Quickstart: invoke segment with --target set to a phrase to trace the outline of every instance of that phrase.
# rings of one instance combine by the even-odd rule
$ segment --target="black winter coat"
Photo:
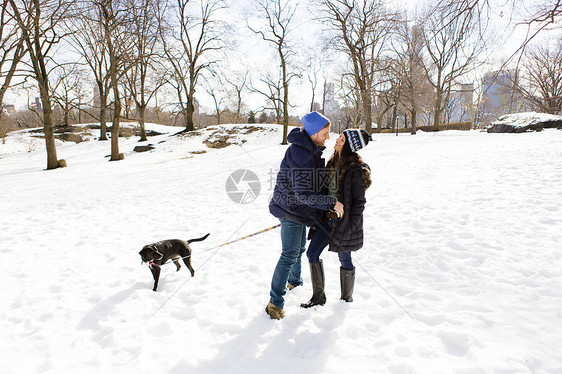
[[[331,209],[336,205],[336,198],[328,195],[326,181],[323,177],[326,173],[325,166],[325,161],[322,157],[322,152],[325,148],[315,144],[307,133],[299,128],[295,128],[288,135],[289,146],[281,163],[272,197],[269,204],[270,213],[278,218],[282,218],[311,227],[317,227],[322,220],[324,211]]]
[[[330,251],[340,252],[355,251],[363,247],[363,213],[366,201],[365,194],[366,189],[371,185],[371,174],[369,166],[365,163],[357,153],[351,153],[345,165],[340,165],[340,169],[337,174],[338,178],[338,200],[342,202],[344,206],[344,215],[335,226],[330,239],[329,246]],[[335,160],[331,159],[326,167],[334,167]]]

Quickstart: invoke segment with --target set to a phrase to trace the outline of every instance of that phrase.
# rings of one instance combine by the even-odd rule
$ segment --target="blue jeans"
[[[282,252],[277,264],[272,278],[270,294],[270,301],[277,307],[284,308],[284,296],[286,292],[286,286],[288,282],[294,285],[302,285],[303,281],[301,277],[301,260],[302,254],[305,250],[306,242],[306,226],[285,219],[281,219],[281,230]]]
[[[310,243],[306,254],[310,263],[319,262],[320,260],[320,256],[323,251],[329,243],[330,235],[333,225],[332,223],[328,222],[323,222],[323,225],[319,228],[313,236]],[[352,261],[351,252],[338,252],[338,256],[340,261],[341,267],[345,270],[353,270],[354,268]]]
[[[351,252],[347,252],[338,252],[338,256],[340,261],[341,267],[344,270],[352,270],[355,268],[352,262]]]

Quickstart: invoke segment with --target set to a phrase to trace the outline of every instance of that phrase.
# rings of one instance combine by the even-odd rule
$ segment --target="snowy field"
[[[449,132],[413,135],[380,135],[360,153],[373,170],[373,186],[367,192],[365,247],[354,255],[357,277],[353,304],[339,301],[339,265],[336,254],[324,252],[328,303],[311,311],[298,307],[311,296],[308,265],[303,262],[305,285],[287,293],[285,320],[273,321],[264,313],[272,273],[280,253],[279,229],[273,230],[226,246],[214,247],[278,224],[267,209],[273,175],[287,147],[280,145],[281,133],[277,126],[237,136],[234,146],[213,150],[202,143],[214,130],[205,130],[191,137],[170,136],[179,129],[148,125],[166,134],[148,139],[157,149],[143,153],[131,152],[138,139],[121,139],[120,147],[127,159],[108,163],[109,142],[88,141],[78,144],[57,142],[58,158],[67,159],[68,168],[47,171],[43,140],[32,141],[27,133],[11,133],[0,147],[0,258],[3,264],[0,312],[0,373],[444,373],[471,374],[562,373],[562,130],[517,134],[489,134],[478,132]],[[195,277],[191,278],[184,265],[177,274],[172,264],[163,269],[158,292],[152,292],[153,279],[148,268],[142,265],[138,252],[146,244],[169,238],[194,239],[210,232],[208,240],[192,244]],[[248,204],[233,203],[224,189],[228,176],[240,168],[255,172],[262,182],[259,198]],[[327,144],[329,156],[335,141],[334,135]]]

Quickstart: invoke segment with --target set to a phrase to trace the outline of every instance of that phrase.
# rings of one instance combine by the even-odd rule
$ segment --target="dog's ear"
[[[163,254],[159,252],[157,248],[156,247],[152,245],[145,246],[150,250],[151,255],[152,255],[154,260],[160,260],[163,258]]]

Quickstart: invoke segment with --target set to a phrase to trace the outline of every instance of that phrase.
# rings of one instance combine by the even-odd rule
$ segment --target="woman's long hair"
[[[335,150],[330,158],[327,163],[327,166],[337,172],[341,166],[347,164],[350,155],[355,152],[352,152],[347,139],[346,140],[342,148],[341,153]]]
[[[363,167],[363,178],[366,188],[369,188],[371,184],[370,169],[363,161],[360,155],[356,152],[352,152],[346,137],[346,141],[343,146],[341,152],[334,151],[326,164],[326,168],[330,170],[333,174],[335,187],[337,189],[338,199],[341,199],[340,193],[341,193],[340,189],[343,176],[347,171],[351,165],[351,164],[366,165],[367,172]],[[364,174],[368,172],[368,175]]]
[[[325,166],[331,171],[333,180],[332,181],[333,185],[337,191],[338,199],[341,199],[340,192],[340,187],[342,176],[342,171],[348,163],[350,156],[356,153],[352,152],[347,139],[342,148],[341,153],[335,150]]]

